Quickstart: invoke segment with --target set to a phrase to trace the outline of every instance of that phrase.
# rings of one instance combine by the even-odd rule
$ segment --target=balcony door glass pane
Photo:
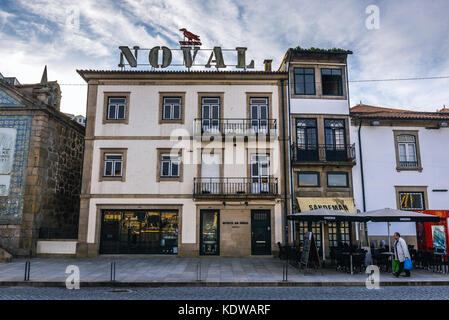
[[[218,194],[220,191],[220,154],[202,154],[201,173],[201,192],[205,194]]]
[[[268,98],[250,98],[251,124],[251,129],[256,132],[262,132],[267,133],[268,125]]]
[[[252,193],[269,193],[269,175],[270,171],[269,162],[269,156],[265,155],[253,154],[251,157],[251,189]]]
[[[201,215],[200,246],[200,255],[219,255],[219,211],[211,211],[201,210],[200,215]]]

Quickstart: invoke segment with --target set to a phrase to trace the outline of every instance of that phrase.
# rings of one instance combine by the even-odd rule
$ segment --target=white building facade
[[[356,208],[361,211],[365,211],[387,208],[418,211],[429,210],[447,210],[449,206],[449,150],[445,147],[449,138],[449,130],[447,126],[449,121],[449,112],[418,112],[361,105],[351,108],[351,135],[356,145],[358,161],[353,170],[354,194]],[[416,246],[416,224],[411,222],[390,223],[391,233],[398,232],[407,239],[408,243]],[[368,234],[371,240],[379,240],[386,239],[387,231],[387,223],[368,223]]]
[[[77,256],[96,256],[100,254],[170,254],[182,256],[214,255],[229,256],[272,255],[282,240],[282,195],[279,129],[282,81],[288,76],[283,72],[243,71],[239,72],[129,71],[78,71],[88,84],[86,141]]]

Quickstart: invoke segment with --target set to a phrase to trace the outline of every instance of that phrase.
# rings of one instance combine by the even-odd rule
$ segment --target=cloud
[[[226,48],[247,47],[247,58],[255,60],[256,68],[262,69],[263,59],[273,59],[274,68],[279,65],[287,49],[295,46],[328,48],[337,47],[353,50],[354,54],[349,59],[349,80],[417,77],[449,75],[448,37],[449,21],[445,18],[449,4],[443,0],[422,2],[418,0],[402,1],[355,1],[351,0],[331,1],[319,0],[311,2],[294,0],[276,1],[263,0],[257,1],[224,0],[220,1],[166,0],[125,0],[120,2],[104,0],[83,0],[75,3],[68,0],[7,1],[0,12],[0,56],[8,61],[0,71],[5,75],[18,77],[20,82],[34,82],[39,80],[44,64],[48,65],[50,78],[58,80],[61,84],[83,83],[74,70],[80,68],[117,69],[120,45],[139,46],[147,48],[159,45],[177,47],[181,36],[178,29],[184,27],[201,36],[204,47],[222,46]],[[361,101],[368,104],[399,107],[433,111],[444,104],[449,104],[449,80],[350,83],[351,105]],[[71,113],[85,113],[86,88],[82,86],[63,86],[62,110]],[[366,6],[376,4],[380,10],[380,30],[369,30],[365,28]]]

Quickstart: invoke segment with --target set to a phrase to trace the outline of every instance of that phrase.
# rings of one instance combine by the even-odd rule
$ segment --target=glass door
[[[326,161],[347,161],[347,155],[345,139],[345,125],[344,120],[336,120],[327,119],[325,122],[325,131],[326,153]]]
[[[250,101],[251,130],[255,133],[261,133],[268,134],[268,98],[251,98]]]
[[[270,173],[269,159],[269,155],[265,154],[252,154],[251,157],[251,192],[254,194],[265,193],[269,193],[270,191],[269,175]]]
[[[208,133],[219,133],[219,125],[220,103],[219,98],[202,98],[202,131]]]
[[[296,119],[297,148],[297,154],[296,161],[315,161],[319,160],[318,148],[317,131],[317,123],[316,119]]]
[[[219,255],[219,240],[220,236],[219,231],[219,225],[220,221],[219,216],[219,210],[200,210],[200,255]]]

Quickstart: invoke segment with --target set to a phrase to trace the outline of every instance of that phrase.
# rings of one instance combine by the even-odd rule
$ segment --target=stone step
[[[0,246],[0,263],[11,262],[12,260],[12,255],[2,248]]]

